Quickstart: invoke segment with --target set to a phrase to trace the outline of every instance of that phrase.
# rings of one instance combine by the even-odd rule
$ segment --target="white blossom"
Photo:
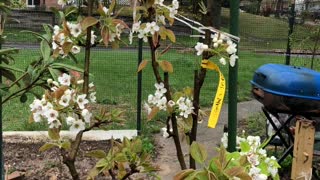
[[[247,155],[247,159],[250,164],[254,166],[258,166],[260,164],[259,159],[259,155],[252,153]]]
[[[80,80],[79,81],[78,79],[77,84],[83,84],[84,82],[84,80],[82,79]]]
[[[148,42],[148,39],[147,36],[148,38],[147,34],[149,34],[144,31],[145,30],[139,29],[138,33],[138,37],[139,39],[143,39],[144,42]]]
[[[221,64],[226,65],[226,62],[225,57],[224,59],[223,57],[219,59],[219,61]]]
[[[231,67],[234,67],[237,59],[238,59],[238,56],[234,54],[233,53],[230,57],[230,61],[229,62]]]
[[[86,123],[90,123],[91,117],[92,117],[92,113],[90,113],[88,109],[83,109],[81,113],[82,116]]]
[[[58,35],[60,31],[60,27],[58,25],[54,25],[53,29],[54,31],[54,33],[53,31],[54,35]]]
[[[86,99],[86,94],[81,94],[83,95],[78,95],[76,99],[76,101],[80,109],[84,109],[85,107],[84,106],[88,103],[90,102]]]
[[[89,88],[95,87],[93,86],[95,85],[91,82],[88,86],[89,86]]]
[[[57,111],[53,109],[49,109],[44,112],[44,116],[47,118],[48,122],[51,122],[57,119],[59,114],[58,111]]]
[[[37,112],[33,113],[33,118],[34,122],[40,122],[42,119],[42,114],[40,112]]]
[[[33,99],[35,100],[28,106],[30,107],[32,112],[42,112],[43,108],[43,104],[42,104],[41,100],[37,99]]]
[[[143,107],[147,114],[148,116],[150,114],[152,110],[148,103],[144,103],[144,106]]]
[[[178,12],[177,9],[173,8],[168,8],[169,10],[169,17],[171,18],[175,18],[175,16]]]
[[[55,81],[52,81],[52,83],[53,85],[58,87],[59,85],[59,83]],[[61,80],[63,80],[62,77]],[[58,79],[59,81],[59,78]]]
[[[162,97],[157,103],[156,106],[161,110],[166,110],[166,109],[167,105],[166,107],[167,101],[166,97]]]
[[[66,119],[67,126],[68,125],[72,125],[74,122],[75,120],[76,122],[75,118],[74,118],[70,116],[69,115]]]
[[[133,33],[134,32],[130,31],[129,36],[129,44],[132,44],[133,40]]]
[[[194,109],[192,102],[189,98],[181,97],[180,97],[177,102],[177,103],[179,107],[179,111],[180,111],[179,115],[185,118],[188,118],[189,115],[193,113],[193,109]]]
[[[163,83],[162,82],[158,84],[157,83],[154,85],[156,88],[155,96],[156,95],[157,95],[161,96],[168,91],[167,90],[166,88],[165,88]]]
[[[92,103],[95,103],[96,102],[96,98],[95,94],[96,96],[96,92],[92,92],[91,94],[90,92],[89,98]]]
[[[58,3],[59,6],[60,4],[63,8],[66,4],[66,1],[64,0],[58,0],[57,4]]]
[[[169,108],[170,107],[173,107],[175,104],[176,103],[172,100],[171,99],[168,103]]]
[[[132,32],[137,32],[141,29],[140,28],[141,21],[139,21],[132,24]]]
[[[168,138],[169,136],[169,132],[168,134],[167,129],[168,128],[165,127],[161,128],[162,134],[162,135],[164,138]],[[170,131],[171,132],[174,130],[171,128]]]
[[[62,96],[61,97],[59,101],[59,104],[63,106],[64,107],[70,106],[69,105],[69,103],[71,99],[71,95],[67,94],[65,94]]]
[[[165,19],[166,18],[162,15],[160,15],[158,16],[158,20],[161,24],[165,25],[166,24]]]
[[[102,9],[106,16],[108,14],[109,10],[108,8],[104,7]]]
[[[71,80],[71,76],[65,73],[63,73],[62,76],[58,77],[58,80],[61,85],[70,86]]]
[[[179,8],[179,4],[178,0],[173,0],[172,2],[172,6],[174,9],[178,9]]]
[[[61,126],[61,122],[57,119],[55,119],[49,122],[47,123],[49,123],[49,127],[50,129],[55,128],[59,128]]]
[[[74,45],[73,47],[72,45],[71,51],[73,54],[77,54],[80,53],[80,46]]]
[[[154,22],[148,23],[150,22],[147,23],[145,29],[144,28],[145,33],[149,33],[149,31],[152,35],[156,32],[160,30],[159,26],[155,23],[157,22],[152,21]]]
[[[90,39],[91,45],[95,44],[95,41],[97,37],[94,33],[94,31],[91,31],[91,41]]]
[[[51,85],[50,84],[54,81],[51,79],[47,79],[47,84]]]
[[[227,47],[226,52],[231,55],[232,54],[236,53],[237,51],[236,45],[237,44],[233,43]]]
[[[154,4],[163,5],[164,0],[155,0]]]
[[[226,148],[228,147],[228,133],[224,133],[221,139],[221,141],[222,145]]]
[[[197,46],[196,44],[195,48],[197,52],[197,55],[199,56],[204,52],[202,51],[208,50],[208,45],[198,42],[197,41]]]
[[[67,27],[69,28],[70,32],[70,33],[72,36],[77,38],[82,32],[81,25],[80,23],[75,24],[73,23],[67,22]]]
[[[85,123],[84,122],[80,120],[75,120],[77,121],[74,121],[72,125],[71,125],[69,130],[73,132],[78,133],[80,131],[85,129]]]

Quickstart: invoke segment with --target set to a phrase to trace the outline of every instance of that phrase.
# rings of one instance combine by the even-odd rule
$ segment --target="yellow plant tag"
[[[213,128],[215,128],[218,121],[219,116],[221,111],[222,106],[224,97],[225,95],[226,86],[225,79],[223,75],[218,66],[214,63],[208,60],[202,60],[201,67],[204,68],[211,70],[217,71],[219,74],[219,82],[216,94],[214,99],[213,104],[208,122],[208,127]]]

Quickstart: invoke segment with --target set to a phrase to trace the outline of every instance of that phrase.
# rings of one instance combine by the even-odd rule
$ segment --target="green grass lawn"
[[[135,113],[137,88],[137,54],[136,50],[126,50],[103,50],[93,51],[91,61],[91,71],[92,75],[91,80],[97,85],[97,99],[100,104],[113,105],[119,106],[128,111],[128,122],[124,128],[134,128],[136,117]],[[249,82],[252,78],[254,71],[260,66],[267,63],[278,63],[283,64],[285,58],[281,56],[273,56],[260,54],[256,54],[251,52],[240,51],[238,86],[238,100],[243,101],[251,99],[250,92],[251,86]],[[187,86],[192,87],[193,83],[193,72],[195,68],[194,63],[198,58],[191,53],[172,50],[163,56],[163,60],[169,60],[174,65],[174,72],[170,76],[171,85],[174,90],[180,90]],[[43,129],[44,125],[35,124],[28,124],[29,109],[29,105],[32,101],[34,97],[30,97],[25,104],[21,104],[18,99],[10,101],[4,106],[3,121],[4,130],[34,130]],[[205,107],[211,107],[216,90],[218,73],[209,71],[201,92],[201,105]],[[155,82],[150,65],[143,71],[143,99],[145,100],[150,93],[154,93],[154,84]],[[36,58],[39,52],[34,50],[22,50],[16,57],[16,66],[25,67],[32,58]],[[220,66],[227,81],[228,83],[228,68],[225,66]],[[78,67],[83,67],[83,53],[78,56],[79,62]],[[144,59],[150,59],[149,51],[144,50]],[[225,101],[228,101],[226,96]]]

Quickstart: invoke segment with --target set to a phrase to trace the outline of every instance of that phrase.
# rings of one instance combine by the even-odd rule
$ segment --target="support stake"
[[[297,119],[295,131],[294,149],[293,156],[292,164],[291,179],[296,180],[312,179],[312,167],[313,153],[314,145],[315,127],[313,123],[313,121],[304,119]]]

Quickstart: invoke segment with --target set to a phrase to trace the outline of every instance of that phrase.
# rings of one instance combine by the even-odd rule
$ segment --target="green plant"
[[[98,150],[90,152],[86,155],[89,156],[94,157],[99,159],[95,166],[89,173],[88,179],[93,179],[99,174],[103,173],[112,177],[112,179],[119,179],[123,180],[136,173],[145,173],[148,175],[158,177],[153,173],[159,169],[153,165],[152,165],[151,161],[151,157],[149,153],[143,148],[144,146],[143,140],[136,138],[130,141],[130,140],[124,137],[123,142],[112,141],[112,146],[108,153],[103,152],[105,151]]]
[[[253,179],[258,180],[266,180],[270,177],[275,180],[279,180],[278,169],[280,167],[276,160],[273,156],[269,157],[267,156],[266,151],[262,149],[264,143],[260,145],[260,137],[248,136],[246,139],[244,138],[237,137],[239,151],[231,153],[227,152],[225,148],[226,141],[225,143],[226,138],[222,139],[222,146],[218,149],[219,155],[211,159],[208,165],[204,164],[207,158],[207,152],[204,146],[196,142],[191,145],[190,150],[191,154],[196,161],[204,166],[203,169],[196,170],[192,169],[184,170],[180,172],[175,176],[175,180],[179,180],[186,179],[184,180],[193,179],[203,180],[208,179],[220,180],[229,179],[236,179],[249,180]]]

